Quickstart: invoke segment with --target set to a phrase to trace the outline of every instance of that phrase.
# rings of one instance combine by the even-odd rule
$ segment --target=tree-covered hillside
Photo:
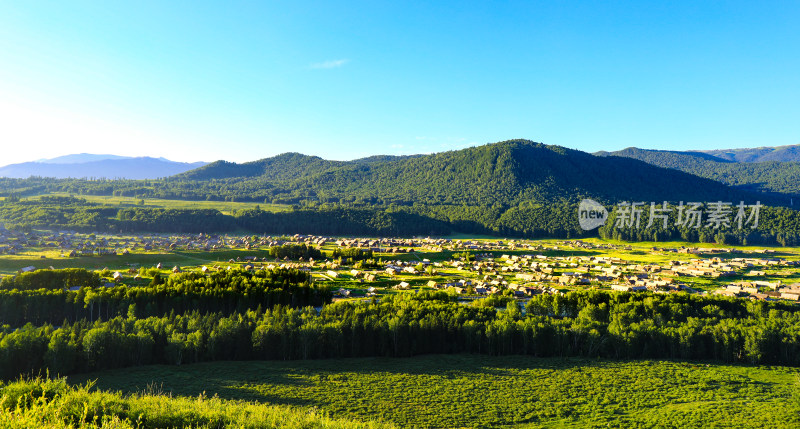
[[[289,180],[318,172],[324,172],[343,163],[335,161],[328,161],[318,157],[305,155],[297,153],[285,153],[274,157],[240,164],[220,160],[175,176],[175,178],[182,180],[196,180],[200,181],[214,179],[241,178],[259,178],[265,180]]]
[[[709,179],[625,157],[596,156],[580,151],[523,140],[514,140],[454,151],[425,155],[397,157],[374,157],[353,161],[333,161],[292,153],[244,164],[217,162],[179,176],[161,180],[114,180],[0,179],[0,196],[11,197],[0,204],[0,221],[19,228],[70,228],[85,230],[180,232],[230,231],[240,229],[256,232],[374,235],[439,235],[453,232],[533,237],[578,237],[597,234],[580,229],[577,218],[577,202],[589,197],[611,207],[622,201],[662,202],[697,201],[759,202],[768,206],[789,206],[790,197],[737,189]],[[56,192],[78,195],[131,197],[141,201],[145,199],[237,201],[291,205],[288,211],[244,210],[224,215],[215,209],[152,209],[142,206],[112,207],[75,199],[29,199],[25,197]],[[768,228],[766,242],[777,241],[777,231]],[[680,153],[670,166],[681,164],[679,157]],[[705,165],[697,161],[697,169]]]
[[[513,140],[454,151],[407,157],[376,157],[353,161],[328,161],[320,158],[291,153],[243,164],[219,161],[189,172],[163,180],[97,180],[54,180],[34,178],[23,181],[0,181],[0,190],[5,194],[38,194],[57,191],[82,195],[112,195],[142,198],[243,201],[307,205],[328,203],[365,205],[436,206],[442,205],[515,206],[532,203],[574,202],[587,197],[610,203],[625,200],[664,201],[758,200],[771,205],[788,205],[788,198],[772,195],[754,194],[727,187],[715,181],[621,157],[599,157],[580,151],[523,140]]]
[[[741,189],[764,192],[789,194],[797,197],[800,193],[800,162],[735,162],[698,152],[681,152],[650,150],[634,148],[628,148],[623,150],[614,152],[597,152],[598,156],[612,156],[629,158],[638,160],[660,167],[674,169],[701,177],[711,179],[721,183]]]
[[[288,154],[244,164],[217,162],[159,183],[153,187],[152,196],[183,195],[218,195],[238,200],[286,203],[316,202],[321,203],[357,202],[370,204],[429,205],[455,204],[516,205],[526,202],[574,201],[587,196],[610,202],[624,199],[669,200],[753,199],[753,195],[743,193],[707,180],[625,159],[594,156],[584,152],[522,140],[513,140],[454,151],[411,157],[376,158],[346,162],[332,161],[296,154]],[[130,195],[123,184],[117,191],[124,195]]]

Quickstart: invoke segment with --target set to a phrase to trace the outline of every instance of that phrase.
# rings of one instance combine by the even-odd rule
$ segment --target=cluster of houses
[[[445,282],[428,281],[426,286],[437,289],[453,289],[457,294],[468,293],[478,295],[501,293],[507,290],[520,297],[544,293],[557,293],[559,288],[571,286],[604,287],[619,291],[649,291],[665,293],[682,291],[692,293],[698,292],[678,279],[690,277],[717,279],[726,276],[765,276],[767,268],[772,271],[785,267],[784,274],[789,274],[799,262],[767,257],[759,258],[737,257],[723,259],[717,256],[687,260],[674,259],[664,263],[631,263],[618,257],[598,256],[547,256],[539,254],[515,255],[506,254],[495,260],[490,253],[477,254],[473,261],[454,260],[443,263],[427,261],[390,261],[382,272],[390,276],[421,276],[428,272],[419,270],[420,266],[448,267],[465,273],[464,278]],[[800,300],[800,284],[786,285],[759,280],[735,285],[729,285],[714,293],[758,299],[779,299]],[[505,249],[534,248],[545,250],[598,249],[630,250],[630,246],[603,244],[597,245],[576,240],[563,242],[546,248],[540,244],[507,242]],[[702,255],[707,254],[734,253],[735,249],[682,247],[678,248],[652,248],[651,252],[667,252]],[[411,289],[408,279],[395,284],[394,289]],[[369,281],[374,281],[375,274],[365,274],[355,271],[351,272]],[[340,242],[346,246],[359,245],[358,240]],[[752,253],[770,254],[774,252],[770,248]],[[500,242],[488,247],[495,250],[504,243]]]
[[[800,301],[800,283],[784,284],[780,281],[772,282],[755,280],[753,281],[744,281],[732,283],[714,291],[714,294],[735,297],[744,297],[763,300],[776,299],[783,299],[793,301]]]
[[[370,249],[375,252],[388,253],[405,253],[418,251],[425,252],[440,252],[446,250],[456,251],[460,250],[477,251],[490,251],[508,249],[510,245],[513,250],[513,240],[507,243],[500,241],[457,240],[441,238],[428,238],[407,238],[403,239],[397,238],[383,238],[377,239],[363,238],[341,239],[334,241],[337,246],[348,248],[355,248]]]
[[[602,256],[602,250],[617,251],[631,250],[632,246],[570,240],[547,243],[521,240],[459,240],[440,238],[335,238],[314,235],[274,236],[236,236],[203,234],[175,235],[104,236],[63,231],[47,233],[26,233],[7,230],[0,225],[0,254],[15,254],[29,246],[60,248],[64,257],[112,254],[124,254],[135,251],[217,250],[228,249],[264,249],[288,243],[305,244],[316,247],[334,244],[342,248],[359,248],[385,254],[452,251],[469,253],[471,257],[439,262],[424,259],[387,261],[380,269],[362,271],[349,266],[349,277],[336,262],[307,260],[274,262],[262,257],[250,256],[231,259],[230,264],[240,263],[246,269],[294,268],[313,273],[316,280],[335,282],[343,277],[367,284],[367,295],[377,294],[374,282],[393,283],[394,289],[412,289],[423,285],[436,289],[451,290],[458,294],[483,295],[507,293],[522,297],[545,293],[558,293],[559,289],[578,287],[600,287],[620,291],[697,292],[679,279],[695,278],[714,279],[721,285],[726,277],[747,277],[746,281],[731,282],[712,293],[729,296],[800,301],[800,283],[784,284],[780,281],[766,281],[767,273],[782,272],[792,274],[799,263],[772,256],[773,249],[747,252],[757,253],[759,257],[735,257],[736,249],[726,248],[679,247],[652,247],[651,254],[676,254],[676,258],[660,263],[635,263],[611,256]],[[230,269],[230,267],[204,267],[202,271]],[[112,279],[116,282],[123,280],[123,275],[117,271]],[[336,296],[350,296],[350,292],[342,288]],[[596,256],[587,256],[586,250],[600,250]],[[579,254],[572,256],[550,256],[571,252]],[[173,272],[181,272],[181,267],[173,267]],[[698,255],[693,259],[687,259],[687,255]]]
[[[4,254],[9,255],[14,255],[22,251],[29,243],[28,234],[23,232],[10,230],[6,229],[4,225],[0,223],[0,255]]]
[[[322,237],[304,236],[287,237],[257,236],[236,236],[205,234],[179,235],[162,236],[158,235],[140,235],[132,237],[98,236],[89,236],[72,232],[62,232],[43,238],[52,246],[60,248],[64,257],[71,257],[105,255],[124,255],[136,250],[143,251],[212,251],[230,249],[245,249],[249,250],[262,249],[284,244],[291,241],[300,242],[309,242],[320,246],[331,239]]]

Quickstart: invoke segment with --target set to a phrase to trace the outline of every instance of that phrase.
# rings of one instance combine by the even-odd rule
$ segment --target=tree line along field
[[[303,421],[303,410],[313,408],[329,417],[311,413],[309,427],[384,427],[496,427],[508,425],[586,427],[611,425],[693,427],[731,422],[740,427],[768,422],[775,427],[796,427],[800,346],[800,308],[788,301],[751,301],[743,298],[685,293],[620,293],[597,289],[598,285],[552,285],[550,292],[518,297],[508,285],[488,297],[469,291],[458,295],[453,286],[438,291],[427,282],[449,282],[459,278],[482,281],[487,274],[468,268],[479,255],[486,264],[509,266],[510,257],[539,253],[545,262],[580,257],[622,258],[640,264],[697,259],[699,255],[660,251],[620,242],[516,241],[492,239],[449,241],[404,241],[419,251],[369,253],[345,246],[354,239],[328,239],[315,246],[300,241],[314,237],[281,237],[282,245],[258,245],[260,237],[229,237],[220,249],[169,249],[170,237],[162,237],[167,248],[135,249],[127,254],[24,259],[48,250],[42,234],[19,254],[0,257],[3,263],[73,264],[71,269],[45,269],[5,277],[0,283],[0,376],[9,381],[28,374],[69,375],[71,384],[97,378],[97,392],[47,394],[20,405],[12,392],[31,388],[35,397],[44,381],[11,383],[0,392],[6,416],[40,424],[42,414],[57,428],[57,421],[137,425],[138,413],[149,414],[143,427],[165,427],[162,421],[199,426],[243,425],[243,408],[269,416],[278,414],[258,403],[292,407],[287,416]],[[797,249],[747,249],[721,258],[770,256],[796,262]],[[105,416],[58,415],[67,396]],[[417,273],[382,274],[368,282],[351,271],[379,272],[388,264],[422,269]],[[763,267],[765,280],[795,281],[796,274],[787,267]],[[129,395],[144,391],[151,393],[176,394],[162,409],[144,411],[154,396]],[[710,290],[731,279],[697,278],[694,288]],[[171,255],[184,261],[179,270],[151,265]],[[96,235],[92,242],[129,241],[134,237]],[[203,391],[220,399],[192,402]],[[118,284],[110,276],[116,269],[125,274]],[[172,406],[192,409],[177,416]],[[576,269],[567,265],[556,267],[556,272]],[[515,273],[496,272],[510,281]],[[408,290],[396,287],[403,282],[412,284]],[[90,238],[79,233],[76,244]]]
[[[720,244],[793,246],[800,243],[800,216],[797,211],[784,207],[761,207],[759,221],[744,228],[728,227],[717,229],[704,224],[698,228],[678,224],[673,203],[666,229],[658,222],[649,226],[645,212],[643,223],[635,228],[616,226],[618,208],[613,206],[605,227],[589,231],[581,229],[578,222],[578,203],[574,201],[527,202],[512,206],[499,204],[480,205],[470,202],[431,205],[417,204],[393,204],[317,203],[291,204],[239,202],[196,201],[176,199],[132,199],[125,197],[102,195],[85,195],[77,198],[69,194],[59,192],[22,198],[10,197],[0,201],[0,221],[10,227],[25,230],[49,228],[114,233],[248,233],[383,236],[441,236],[453,234],[486,235],[525,238],[598,238],[635,241],[683,241]],[[707,214],[711,207],[706,202],[703,208]]]

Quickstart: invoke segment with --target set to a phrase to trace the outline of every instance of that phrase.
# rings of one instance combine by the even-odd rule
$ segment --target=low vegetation
[[[692,427],[760,427],[791,428],[800,424],[800,389],[797,369],[781,367],[760,367],[667,361],[614,361],[574,358],[533,358],[525,356],[432,355],[409,358],[371,358],[289,362],[277,361],[204,363],[188,366],[151,366],[93,373],[69,378],[70,382],[80,384],[97,379],[97,388],[130,394],[142,391],[154,384],[168,395],[194,397],[203,392],[228,400],[247,401],[316,409],[333,417],[365,421],[378,420],[404,427],[456,428],[533,427],[643,427],[683,428]]]
[[[20,429],[84,429],[214,428],[226,427],[262,429],[276,428],[374,429],[392,428],[392,425],[379,423],[362,423],[347,419],[333,419],[318,411],[260,404],[255,402],[221,400],[216,396],[207,396],[203,391],[192,397],[171,397],[152,389],[148,392],[130,395],[92,390],[90,383],[79,386],[70,386],[62,379],[52,380],[37,378],[0,385],[0,427]]]

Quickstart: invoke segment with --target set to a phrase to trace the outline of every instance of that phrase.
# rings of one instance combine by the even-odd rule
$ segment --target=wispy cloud
[[[341,67],[349,62],[349,59],[340,59],[336,60],[331,60],[318,63],[314,63],[309,66],[310,69],[329,69]]]
[[[457,149],[476,145],[479,143],[473,142],[468,142],[466,138],[462,137],[440,137],[420,136],[416,136],[415,140],[426,143],[429,147],[437,145],[441,148],[446,149],[456,148]]]

